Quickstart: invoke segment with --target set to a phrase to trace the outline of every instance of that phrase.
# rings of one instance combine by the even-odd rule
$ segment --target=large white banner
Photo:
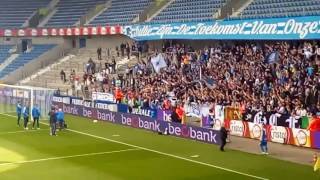
[[[134,39],[145,40],[172,39],[233,39],[231,40],[240,39],[281,39],[288,39],[292,40],[307,39],[319,39],[320,25],[319,16],[307,16],[305,17],[275,18],[261,19],[238,20],[224,21],[195,22],[185,23],[155,24],[138,24],[124,27],[125,31],[124,33]]]
[[[222,129],[221,128],[221,126],[224,122],[224,111],[225,107],[220,105],[215,105],[214,112],[214,116],[215,118],[213,126],[213,129],[218,130]]]
[[[199,104],[193,102],[189,104],[185,104],[184,107],[185,112],[186,116],[191,117],[189,116],[193,117],[202,118],[200,117],[208,116],[209,114],[209,112],[210,106],[206,104],[202,105],[197,105]]]

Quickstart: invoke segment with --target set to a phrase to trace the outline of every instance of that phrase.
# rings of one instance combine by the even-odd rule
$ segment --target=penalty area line
[[[156,150],[143,147],[127,143],[111,139],[95,135],[79,131],[71,129],[67,129],[65,130],[79,134],[80,134],[98,139],[99,139],[124,145],[135,148],[140,149],[151,152],[178,159],[190,162],[201,165],[210,167],[221,170],[244,176],[249,177],[256,179],[265,180],[270,180],[267,178],[261,177],[245,173],[230,169],[215,165],[199,161],[191,159],[176,155],[163,152]],[[13,117],[16,117],[12,115],[3,114],[2,115]],[[49,125],[46,123],[40,122],[42,124]]]
[[[3,166],[17,165],[22,164],[31,163],[47,161],[56,160],[67,159],[79,157],[95,156],[98,155],[112,154],[124,152],[140,150],[141,149],[133,148],[135,149],[130,148],[132,149],[126,149],[113,151],[109,151],[93,153],[80,154],[76,155],[63,156],[47,158],[37,159],[33,160],[29,160],[13,162],[4,163],[0,163],[0,167]]]

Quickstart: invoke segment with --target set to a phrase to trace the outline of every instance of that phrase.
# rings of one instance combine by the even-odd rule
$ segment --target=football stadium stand
[[[1,0],[0,3],[0,27],[12,28],[17,27],[21,27],[35,11],[42,7],[46,7],[50,1],[51,0]]]
[[[63,179],[82,179],[87,176],[96,179],[174,179],[282,179],[318,179],[318,172],[312,173],[311,162],[320,170],[320,158],[315,151],[320,149],[320,0],[0,0],[0,122],[5,124],[0,126],[1,152],[11,155],[0,161],[0,177],[10,177],[14,179],[31,179],[36,175],[32,170],[37,168],[42,179],[53,174],[44,170],[55,162],[54,176]],[[50,124],[40,123],[41,130],[34,129],[39,109],[51,113],[40,113],[40,120],[50,119]],[[55,134],[55,119],[59,121],[59,137],[48,137]],[[170,135],[192,140],[180,140],[170,139]],[[20,116],[23,116],[24,130],[20,126]],[[228,138],[227,153],[222,152]],[[266,146],[270,142],[270,159],[268,153]],[[29,116],[33,123],[32,129],[28,130],[32,123],[27,122]],[[66,113],[65,119],[60,116],[62,112]],[[136,129],[148,130],[147,134]],[[274,157],[289,161],[277,161]],[[161,172],[159,177],[158,169],[164,167]],[[21,114],[19,105],[23,106]]]
[[[92,25],[102,25],[106,24],[111,25],[117,25],[130,24],[144,9],[148,7],[152,1],[153,0],[126,0],[120,1],[116,0],[112,0],[111,5],[111,7],[107,9],[99,15],[93,19],[90,23]]]
[[[45,87],[54,89],[58,89],[62,92],[66,92],[70,95],[76,95],[74,90],[72,89],[71,80],[71,74],[74,70],[75,79],[82,80],[85,73],[85,66],[88,62],[89,59],[92,59],[96,66],[97,71],[102,71],[105,67],[105,63],[111,63],[111,56],[114,57],[118,64],[116,68],[118,74],[125,73],[126,65],[132,66],[137,63],[137,58],[133,56],[131,57],[130,62],[126,58],[122,57],[117,57],[115,51],[111,50],[110,54],[110,58],[106,58],[108,59],[99,61],[94,58],[98,55],[96,53],[96,49],[86,48],[82,48],[80,51],[73,53],[75,55],[70,55],[61,59],[54,64],[47,68],[42,72],[38,72],[33,75],[33,77],[24,79],[20,83],[24,85],[30,86]],[[61,82],[60,73],[62,69],[65,72],[67,77],[66,76],[67,81],[66,83],[62,81]],[[117,76],[117,74],[109,74],[109,77],[112,78],[112,76]],[[84,93],[80,92],[81,93],[77,95],[81,95]]]
[[[10,52],[9,52],[12,47],[12,45],[0,45],[0,65],[10,56]]]
[[[81,78],[83,76],[84,72],[84,66],[89,59],[93,57],[96,57],[96,49],[92,50],[83,48],[75,55],[71,55],[67,58],[63,58],[62,61],[65,61],[60,63],[61,59],[55,64],[54,64],[50,67],[49,67],[47,71],[39,76],[35,77],[35,79],[29,80],[22,84],[27,85],[41,87],[45,87],[49,88],[58,89],[58,88],[62,91],[67,91],[71,88],[70,84],[66,83],[63,83],[60,78],[60,73],[62,69],[66,74],[68,79],[72,71],[74,71],[77,76],[77,77]]]
[[[56,45],[48,44],[46,45],[33,45],[33,47],[30,52],[28,52],[22,53],[7,66],[0,72],[0,78],[2,78],[18,69],[28,63],[37,58],[41,55],[53,48]]]
[[[79,21],[81,17],[87,13],[91,8],[93,8],[98,4],[102,3],[106,3],[106,0],[60,0],[60,1],[57,5],[57,11],[51,18],[46,25],[48,27],[58,27],[69,26],[73,26]]]
[[[151,22],[159,23],[168,22],[180,22],[201,21],[207,21],[212,20],[215,13],[224,5],[226,1],[224,0],[199,0],[195,1],[183,0],[176,0],[166,8],[155,17],[153,19]]]
[[[128,60],[127,56],[117,56],[117,52],[115,48],[110,48],[110,54],[108,57],[105,51],[102,54],[102,60],[97,60],[97,49],[89,48],[82,48],[75,51],[71,51],[68,55],[59,59],[53,64],[45,68],[35,72],[31,77],[27,77],[19,82],[19,84],[27,86],[43,87],[48,88],[55,89],[59,89],[63,94],[83,96],[84,95],[83,88],[79,91],[77,87],[88,83],[83,80],[86,73],[85,67],[90,59],[96,64],[96,71],[100,73],[101,72],[106,72],[106,64],[112,64],[112,58],[116,58],[115,59],[117,63],[115,68],[117,73],[112,73],[108,74],[108,79],[110,80],[113,78],[117,79],[118,74],[125,74],[128,67],[132,67],[138,64],[138,58],[133,55],[130,56],[130,60]],[[60,74],[61,70],[65,71],[66,77],[66,82],[62,82]],[[140,59],[146,63],[146,56]],[[70,75],[74,72],[74,76]],[[76,83],[76,81],[80,83]]]
[[[136,20],[143,12],[147,11],[154,1],[152,0],[65,0],[59,0],[55,7],[53,12],[43,24],[48,27],[61,27],[74,26],[79,23],[81,18],[85,16],[98,5],[105,4],[111,4],[94,13],[85,23],[92,25],[121,25],[130,24]],[[159,8],[159,12],[149,15],[151,23],[161,23],[201,21],[209,21],[219,17],[220,18],[219,14],[223,12],[223,7],[230,1],[224,0],[174,0],[167,5],[163,10]],[[320,15],[320,5],[319,0],[254,0],[246,5],[241,9],[235,11],[239,12],[232,16],[231,19],[275,18],[280,17],[307,16]],[[39,8],[46,7],[53,0],[0,0],[0,27],[7,28],[21,27],[27,24],[28,21]]]
[[[320,15],[320,1],[318,0],[255,0],[247,7],[244,10],[238,18],[246,19],[261,18],[271,18],[286,17],[301,16],[305,16]],[[235,19],[237,18],[232,18]]]

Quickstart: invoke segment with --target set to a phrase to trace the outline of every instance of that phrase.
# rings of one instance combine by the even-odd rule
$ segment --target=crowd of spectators
[[[142,66],[143,72],[135,78],[138,89],[136,91],[139,95],[152,101],[158,101],[162,102],[168,98],[176,98],[178,102],[185,103],[195,102],[199,104],[207,103],[227,105],[238,107],[243,111],[250,109],[269,111],[274,111],[284,114],[288,114],[302,116],[315,114],[320,111],[320,97],[319,93],[320,89],[319,67],[320,63],[320,48],[315,44],[307,42],[300,43],[274,42],[269,43],[249,44],[241,44],[230,46],[220,46],[208,47],[201,50],[194,51],[192,47],[188,47],[176,45],[170,48],[166,48],[166,61],[169,67],[159,74],[155,74],[151,73],[148,65]],[[198,84],[201,76],[201,85]]]
[[[125,73],[117,77],[109,75],[114,72],[106,68],[98,72],[90,72],[90,78],[83,78],[91,83],[86,83],[92,91],[99,91],[111,93],[115,93],[115,86],[122,90],[122,101],[133,107],[151,108],[160,107],[166,109],[173,107],[180,107],[186,103],[206,104],[213,105],[218,104],[239,107],[242,112],[249,110],[275,111],[279,113],[299,116],[312,115],[320,113],[320,48],[316,42],[259,42],[251,43],[242,42],[232,45],[216,45],[197,50],[183,44],[177,44],[170,46],[166,46],[132,67],[128,67]],[[161,53],[168,67],[162,69],[160,73],[156,73],[151,62],[151,57]],[[121,48],[121,55],[124,55],[125,48]]]

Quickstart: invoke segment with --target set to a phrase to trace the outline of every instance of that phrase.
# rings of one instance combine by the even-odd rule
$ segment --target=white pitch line
[[[53,160],[57,160],[73,158],[80,157],[93,156],[98,155],[111,154],[124,152],[140,150],[141,149],[134,148],[136,149],[128,149],[113,151],[109,151],[94,153],[90,153],[74,155],[64,156],[55,157],[39,159],[31,160],[20,161],[14,162],[4,163],[0,163],[0,167],[2,166],[6,166],[22,164],[38,162],[48,161]]]
[[[102,137],[87,133],[86,133],[79,131],[70,129],[66,129],[69,131],[80,134],[96,138],[96,139],[100,139],[128,146],[141,149],[163,155],[191,162],[202,165],[211,167],[222,170],[245,176],[254,178],[256,179],[267,180],[269,179],[265,178],[237,171],[210,164],[194,160],[171,154],[155,150],[139,146],[126,143],[119,141],[114,140],[107,138]]]
[[[170,157],[198,164],[214,168],[241,175],[249,177],[256,179],[265,180],[270,180],[267,178],[261,177],[245,173],[230,169],[203,162],[190,159],[172,154],[167,153],[151,149],[123,142],[95,135],[79,131],[70,129],[67,129],[65,130],[84,135],[98,139],[99,139],[124,145],[131,147],[140,149],[159,154]],[[0,113],[0,114],[11,117],[15,117],[15,116],[4,114]],[[47,125],[49,124],[41,122],[40,123]]]
[[[24,130],[18,131],[4,132],[0,132],[0,135],[10,134],[25,133],[36,132],[43,131],[47,131],[50,129],[41,129],[37,130]]]

